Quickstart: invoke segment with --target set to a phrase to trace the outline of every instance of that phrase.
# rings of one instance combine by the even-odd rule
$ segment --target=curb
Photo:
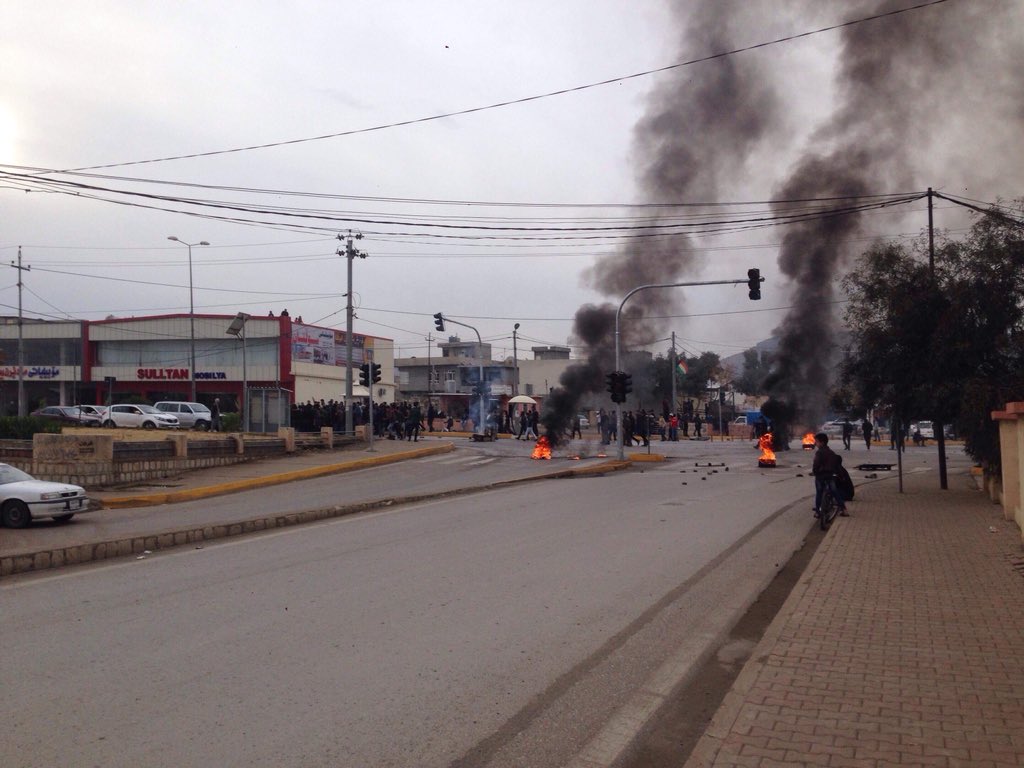
[[[463,495],[505,487],[524,482],[580,476],[597,475],[629,468],[629,462],[610,461],[598,465],[560,470],[525,478],[426,494],[383,498],[350,504],[215,524],[126,537],[107,541],[87,543],[0,558],[0,577],[131,555],[136,555],[140,560],[153,551],[191,544],[196,545],[213,540],[351,515],[400,504],[407,504]],[[337,471],[396,463],[402,457],[409,458],[411,451],[384,457],[375,457],[350,463]],[[454,446],[420,449],[433,453],[449,452]],[[307,469],[283,474],[316,477],[317,473],[306,475]],[[241,483],[241,489],[258,487],[252,482]],[[314,468],[321,471],[329,468]],[[331,474],[324,471],[318,474]]]
[[[355,460],[329,465],[298,470],[244,480],[234,481],[192,489],[159,493],[107,498],[101,502],[104,509],[119,509],[152,506],[196,500],[239,491],[276,485],[393,463],[404,460],[454,451],[454,446],[449,443],[439,446],[435,446]]]

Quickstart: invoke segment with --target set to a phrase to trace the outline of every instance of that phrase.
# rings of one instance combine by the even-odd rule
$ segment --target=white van
[[[176,416],[182,428],[205,431],[210,429],[212,421],[212,414],[209,408],[201,403],[174,401],[164,401],[155,403],[154,407],[163,412]]]

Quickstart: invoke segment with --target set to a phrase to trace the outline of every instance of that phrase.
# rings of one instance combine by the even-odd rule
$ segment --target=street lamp
[[[246,338],[245,329],[246,321],[252,316],[248,313],[238,312],[226,331],[227,334],[233,335],[240,339],[242,343],[242,349],[243,389],[241,407],[241,426],[243,433],[247,431],[248,405],[248,397],[246,351]]]
[[[514,377],[512,391],[514,396],[518,396],[518,388],[519,376],[517,350],[517,332],[520,326],[520,323],[515,323],[513,331],[514,368]]]
[[[193,284],[192,253],[191,249],[194,245],[199,246],[208,246],[211,244],[205,240],[197,243],[188,243],[175,236],[170,236],[166,239],[188,246],[190,313],[190,367],[191,401],[196,402],[195,355],[194,295]]]

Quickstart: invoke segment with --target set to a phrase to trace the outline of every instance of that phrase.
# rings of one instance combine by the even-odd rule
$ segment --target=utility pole
[[[17,263],[12,262],[11,266],[18,270],[18,341],[17,356],[18,378],[18,416],[23,418],[27,414],[24,385],[24,350],[23,327],[22,292],[23,287],[22,276],[22,271],[30,271],[31,267],[22,266],[22,251],[20,245],[18,249]]]
[[[345,431],[347,435],[354,435],[353,410],[353,369],[352,365],[353,347],[353,316],[352,289],[353,261],[355,257],[366,258],[367,254],[355,249],[353,239],[358,240],[363,238],[361,233],[353,234],[350,229],[347,239],[337,234],[337,240],[343,240],[347,243],[344,251],[338,250],[336,255],[344,255],[347,260],[347,278],[346,337],[346,372],[345,395]]]
[[[429,408],[432,403],[432,380],[433,376],[432,355],[432,348],[433,336],[429,332],[426,340],[428,344],[428,363],[427,400],[427,407]]]
[[[673,330],[671,340],[671,357],[670,361],[671,377],[671,402],[670,413],[675,414],[676,412],[677,393],[676,386],[676,354],[675,333]]]
[[[938,453],[939,467],[940,489],[948,490],[948,483],[944,431],[944,425],[941,420],[935,419],[933,422]],[[931,281],[931,290],[938,291],[935,273],[935,259],[933,205],[934,193],[930,186],[927,191],[928,209],[929,255],[929,266]]]

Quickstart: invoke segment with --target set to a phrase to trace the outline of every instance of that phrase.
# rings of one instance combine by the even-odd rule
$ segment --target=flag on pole
[[[680,358],[677,363],[677,368],[680,374],[684,375],[688,374],[688,367],[684,359]]]

